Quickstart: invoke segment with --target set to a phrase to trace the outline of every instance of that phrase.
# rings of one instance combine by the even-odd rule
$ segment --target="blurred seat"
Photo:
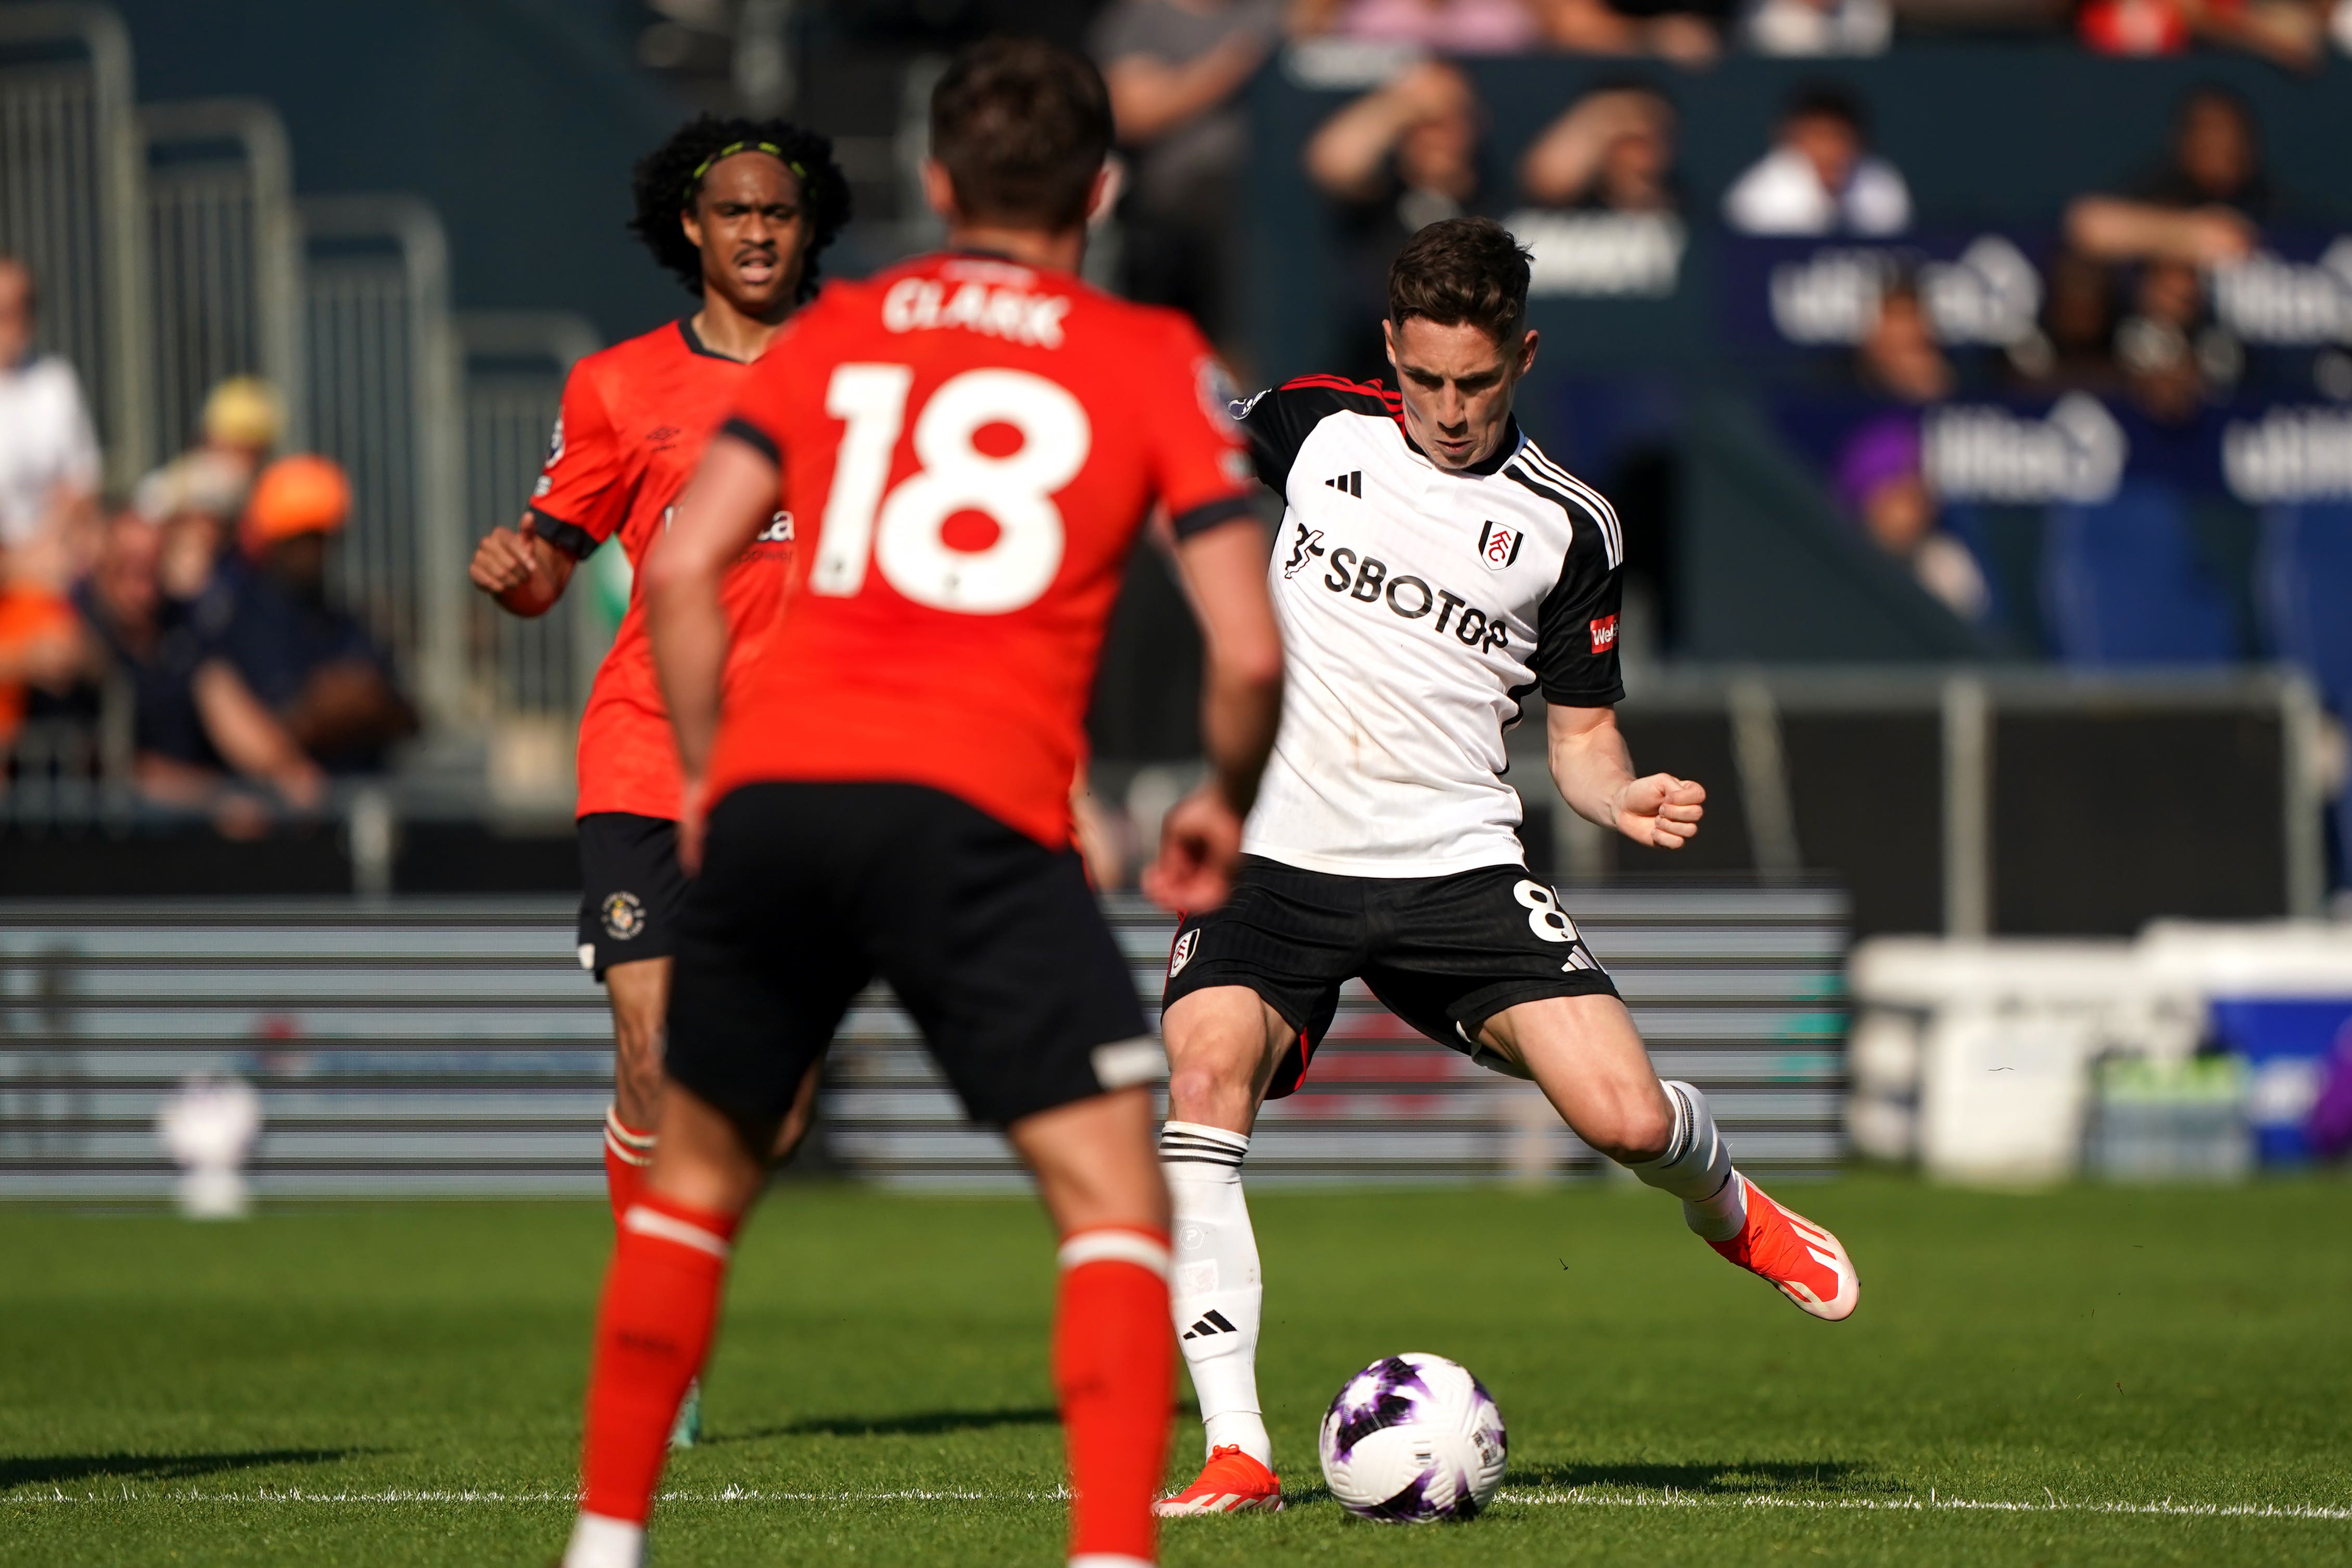
[[[2172,486],[2151,480],[2126,480],[2111,501],[2052,507],[2044,541],[2042,595],[2046,626],[2059,658],[2085,665],[2228,663],[2242,656],[2230,588],[2201,550],[2190,524],[2186,498]]]
[[[2263,514],[2256,569],[2257,601],[2265,651],[2308,670],[2329,710],[2341,719],[2352,715],[2352,501],[2276,506]],[[2333,804],[2338,856],[2337,886],[2352,884],[2352,789],[2345,789]]]

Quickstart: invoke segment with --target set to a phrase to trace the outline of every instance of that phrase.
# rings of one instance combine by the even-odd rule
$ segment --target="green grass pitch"
[[[2031,1197],[1958,1194],[1886,1178],[1852,1178],[1785,1194],[1848,1240],[1866,1287],[1857,1318],[1834,1327],[1810,1321],[1686,1235],[1669,1199],[1612,1184],[1544,1192],[1265,1194],[1253,1201],[1272,1289],[1263,1390],[1295,1506],[1283,1516],[1175,1521],[1162,1537],[1171,1564],[1993,1563],[2352,1563],[2352,1184],[2315,1180],[2223,1190],[2081,1188]],[[592,1300],[609,1236],[605,1214],[589,1203],[284,1205],[236,1226],[27,1205],[0,1210],[0,1564],[546,1564],[565,1531]],[[653,1538],[659,1564],[1056,1563],[1064,1521],[1045,1352],[1052,1266],[1044,1223],[1027,1204],[803,1186],[780,1190],[747,1233],[708,1391],[709,1442],[672,1465]],[[1405,1348],[1446,1352],[1474,1366],[1505,1410],[1512,1455],[1501,1500],[1470,1525],[1405,1530],[1349,1521],[1318,1489],[1312,1435],[1327,1399],[1359,1364]],[[1198,1458],[1187,1426],[1171,1472]]]

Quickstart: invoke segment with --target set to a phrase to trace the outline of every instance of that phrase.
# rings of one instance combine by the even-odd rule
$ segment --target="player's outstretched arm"
[[[526,618],[542,616],[561,599],[575,564],[573,558],[536,535],[533,518],[527,512],[516,529],[496,529],[480,542],[469,567],[469,579],[509,612]]]
[[[656,667],[675,732],[687,788],[679,822],[678,856],[689,871],[698,871],[703,804],[700,792],[719,724],[722,677],[730,637],[719,591],[727,566],[747,549],[775,510],[779,470],[766,455],[723,433],[713,439],[693,480],[678,500],[669,529],[646,553],[644,597]]]
[[[1212,771],[1211,781],[1171,810],[1164,820],[1160,858],[1142,878],[1146,894],[1171,910],[1203,910],[1223,902],[1239,859],[1242,827],[1272,749],[1281,712],[1284,670],[1281,638],[1266,585],[1266,542],[1259,527],[1243,518],[1214,526],[1177,543],[1176,560],[1205,644],[1202,735]]]
[[[1614,829],[1637,843],[1666,849],[1679,848],[1697,832],[1706,794],[1701,784],[1665,773],[1635,777],[1628,747],[1616,723],[1613,709],[1552,706],[1547,710],[1549,765],[1557,786],[1566,803],[1587,819]]]

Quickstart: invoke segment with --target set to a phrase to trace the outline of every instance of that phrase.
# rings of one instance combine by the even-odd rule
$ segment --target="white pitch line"
[[[2147,1503],[2111,1502],[1979,1500],[1930,1494],[1930,1499],[1804,1499],[1757,1494],[1721,1495],[1593,1493],[1578,1490],[1552,1492],[1504,1489],[1496,1493],[1496,1502],[1527,1505],[1617,1508],[1666,1507],[1705,1509],[1752,1508],[1834,1511],[1968,1511],[2305,1519],[2352,1521],[2352,1508],[2302,1504],[2219,1504],[2182,1502],[2170,1499]]]
[[[1795,1499],[1759,1494],[1634,1493],[1505,1489],[1493,1500],[1506,1505],[1610,1508],[1773,1509],[1815,1511],[1936,1511],[2352,1521],[2352,1508],[2306,1504],[2221,1504],[2184,1502],[2170,1499],[2151,1502],[2014,1501],[1960,1499],[1931,1493],[1930,1499]],[[152,1502],[235,1504],[293,1503],[360,1505],[575,1503],[576,1493],[461,1490],[310,1491],[296,1488],[238,1492],[135,1492],[125,1487],[112,1492],[66,1493],[60,1489],[0,1497],[0,1504]],[[918,1489],[866,1492],[775,1491],[732,1486],[715,1492],[665,1492],[658,1500],[670,1504],[941,1502],[1028,1503],[1066,1501],[1067,1490],[1007,1493]]]

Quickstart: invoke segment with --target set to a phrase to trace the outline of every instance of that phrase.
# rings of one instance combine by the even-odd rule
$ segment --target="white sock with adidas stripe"
[[[1719,1137],[1706,1096],[1695,1086],[1676,1079],[1662,1082],[1676,1121],[1668,1148],[1657,1159],[1627,1166],[1639,1180],[1684,1199],[1685,1220],[1691,1230],[1710,1241],[1727,1241],[1740,1233],[1746,1219],[1745,1195],[1727,1147]]]
[[[1234,1444],[1265,1465],[1272,1466],[1271,1443],[1262,1415],[1254,1371],[1264,1296],[1258,1255],[1241,1183],[1240,1167],[1250,1142],[1246,1135],[1207,1125],[1171,1121],[1164,1124],[1159,1149],[1174,1208],[1171,1301],[1175,1326],[1206,1426],[1205,1451]]]

